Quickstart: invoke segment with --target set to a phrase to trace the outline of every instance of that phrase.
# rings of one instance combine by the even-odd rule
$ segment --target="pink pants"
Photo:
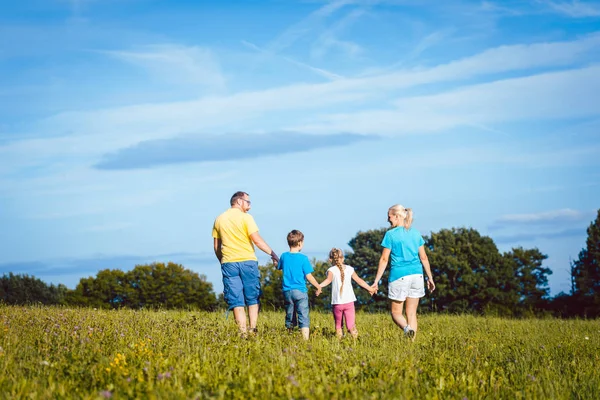
[[[342,319],[344,318],[346,323],[346,327],[348,331],[352,331],[355,327],[355,309],[354,302],[343,304],[333,304],[333,313],[335,322],[335,326],[336,330],[341,329],[343,323]]]

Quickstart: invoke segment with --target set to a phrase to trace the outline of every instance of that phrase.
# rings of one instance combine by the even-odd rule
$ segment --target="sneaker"
[[[405,334],[409,339],[414,340],[415,336],[415,331],[411,328],[409,328],[405,333]]]

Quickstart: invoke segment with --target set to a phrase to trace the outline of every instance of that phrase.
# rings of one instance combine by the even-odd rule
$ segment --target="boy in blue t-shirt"
[[[286,315],[285,324],[290,331],[297,325],[299,326],[304,339],[308,340],[310,322],[309,313],[308,292],[306,284],[306,279],[316,288],[317,297],[321,292],[321,288],[315,278],[312,276],[313,268],[307,256],[300,253],[303,246],[304,238],[303,233],[297,230],[292,230],[287,236],[287,241],[291,251],[281,254],[277,268],[283,270],[283,291],[285,302]]]

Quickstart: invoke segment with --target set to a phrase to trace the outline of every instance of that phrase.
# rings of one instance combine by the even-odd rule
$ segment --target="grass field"
[[[600,321],[541,319],[516,320],[467,316],[427,315],[420,317],[420,331],[414,343],[405,339],[386,314],[357,314],[360,337],[356,341],[349,337],[337,341],[334,335],[332,318],[329,314],[312,312],[312,338],[307,342],[302,341],[299,333],[288,334],[283,327],[284,313],[263,312],[260,316],[258,336],[245,339],[238,337],[232,314],[185,311],[107,311],[80,309],[0,306],[0,397],[5,398],[88,398],[165,398],[206,399],[210,398],[379,399],[516,399],[600,399]]]

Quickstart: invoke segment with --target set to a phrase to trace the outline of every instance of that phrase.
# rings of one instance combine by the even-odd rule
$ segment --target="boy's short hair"
[[[301,242],[303,242],[304,238],[304,236],[302,232],[298,230],[292,230],[292,231],[288,233],[287,238],[288,245],[291,247],[295,247]]]

